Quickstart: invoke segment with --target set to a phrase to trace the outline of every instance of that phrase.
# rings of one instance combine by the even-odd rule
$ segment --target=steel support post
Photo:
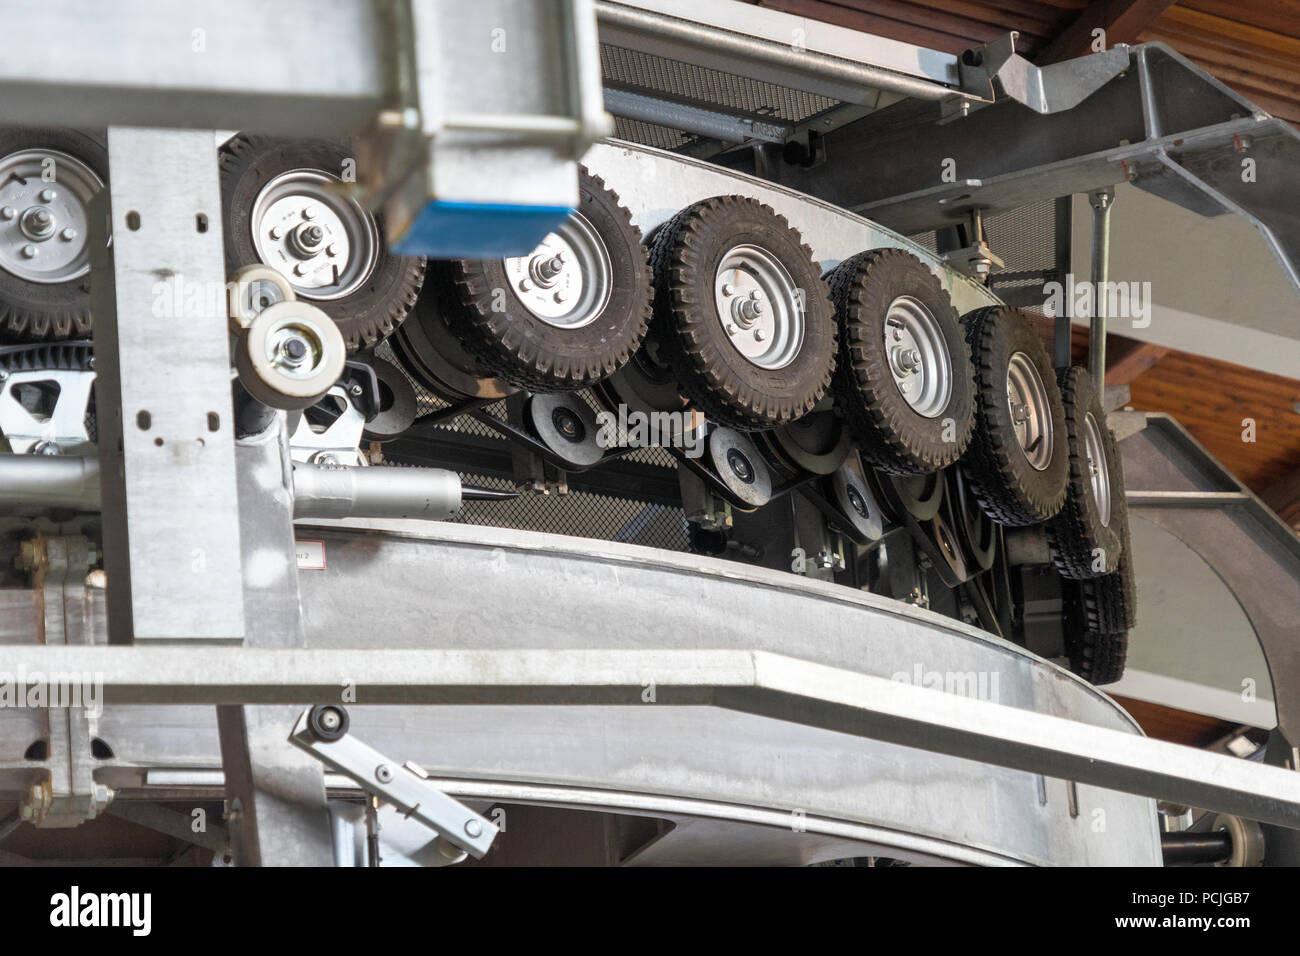
[[[322,764],[287,742],[285,728],[296,721],[298,707],[226,705],[217,708],[231,847],[237,865],[275,866],[294,865],[331,866],[334,862],[332,827],[327,809]],[[292,468],[288,455],[285,415],[279,414],[264,434],[237,442],[240,510],[239,523],[245,558],[243,607],[246,620],[246,646],[262,648],[304,648],[305,636],[300,609],[297,568],[294,558]],[[348,676],[339,674],[340,686]]]
[[[1106,362],[1106,337],[1108,314],[1108,296],[1106,291],[1108,280],[1110,211],[1113,204],[1114,191],[1111,187],[1089,193],[1089,198],[1093,212],[1093,229],[1091,259],[1091,279],[1094,295],[1094,303],[1090,321],[1089,346],[1089,371],[1097,394],[1104,394]]]
[[[227,325],[224,303],[225,263],[221,225],[222,211],[214,133],[210,131],[168,131],[113,127],[108,133],[111,183],[92,204],[91,230],[97,417],[101,468],[110,642],[239,642],[244,634]]]

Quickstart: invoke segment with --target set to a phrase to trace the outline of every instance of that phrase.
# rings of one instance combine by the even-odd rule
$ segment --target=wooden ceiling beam
[[[1260,495],[1261,499],[1292,527],[1300,527],[1300,468],[1283,477]]]
[[[1105,379],[1106,385],[1127,385],[1131,383],[1169,353],[1169,348],[1151,343],[1107,335],[1107,366]]]
[[[1095,0],[1054,39],[1039,52],[1036,61],[1042,65],[1086,55],[1092,52],[1093,30],[1100,29],[1105,30],[1105,41],[1108,48],[1120,43],[1135,43],[1143,31],[1154,23],[1175,0]]]

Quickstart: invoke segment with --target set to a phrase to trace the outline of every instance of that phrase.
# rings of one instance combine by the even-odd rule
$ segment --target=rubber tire
[[[903,250],[891,249],[861,253],[844,261],[830,274],[829,285],[839,325],[839,360],[834,379],[835,402],[859,444],[862,455],[878,469],[903,478],[937,471],[957,461],[969,444],[974,426],[974,373],[960,320],[939,280],[921,260]],[[936,319],[944,336],[954,380],[948,406],[934,418],[926,418],[913,410],[893,379],[884,339],[884,323],[891,301],[904,294],[919,300]],[[953,440],[943,439],[948,432]]]
[[[558,328],[536,317],[519,299],[507,275],[504,260],[458,260],[450,263],[450,291],[447,321],[464,346],[494,377],[536,392],[574,391],[591,386],[624,367],[646,337],[651,317],[651,288],[649,262],[640,231],[632,224],[631,215],[601,178],[581,169],[579,179],[579,211],[600,235],[609,254],[613,285],[609,301],[594,322],[575,329]],[[502,312],[492,308],[503,291],[506,307]]]
[[[977,310],[963,318],[975,373],[975,431],[961,465],[973,492],[988,515],[1005,526],[1026,526],[1046,521],[1058,513],[1065,500],[1069,460],[1064,411],[1053,365],[1032,325],[1017,311],[1001,305]],[[1037,370],[1048,398],[1054,437],[1053,454],[1046,470],[1033,469],[1015,437],[1007,397],[1007,373],[1010,359],[1015,352],[1025,352]]]
[[[1122,465],[1115,439],[1106,424],[1105,412],[1085,368],[1072,367],[1061,371],[1058,377],[1065,413],[1069,452],[1069,475],[1065,501],[1060,511],[1045,526],[1055,565],[1062,576],[1074,580],[1084,580],[1115,572],[1123,547],[1123,528],[1127,521],[1127,510],[1124,496]],[[1090,412],[1099,425],[1111,490],[1111,514],[1109,524],[1103,524],[1088,474],[1084,440],[1085,417]],[[1096,568],[1098,550],[1104,562]]]
[[[219,152],[227,273],[260,261],[251,233],[251,212],[257,196],[266,183],[283,172],[303,168],[317,169],[336,175],[353,154],[344,143],[325,140],[287,140],[240,133],[225,144]],[[300,292],[296,298],[312,303],[326,312],[340,329],[349,352],[372,348],[398,327],[413,307],[424,280],[426,264],[424,259],[394,256],[386,246],[383,214],[374,214],[380,238],[380,246],[374,268],[360,288],[340,299],[322,300]]]
[[[92,321],[90,302],[91,274],[57,284],[43,284],[27,281],[0,269],[0,337],[9,342],[55,341],[88,337],[91,333]],[[84,162],[107,184],[108,180],[108,157],[106,141],[102,134],[59,128],[8,127],[0,129],[0,158],[20,150],[45,148],[66,153]]]
[[[740,429],[759,430],[794,421],[811,411],[829,388],[835,361],[837,332],[827,289],[801,235],[769,207],[745,196],[724,196],[702,200],[679,212],[659,229],[650,247],[655,280],[653,334],[686,395],[710,420]],[[754,244],[775,255],[788,270],[797,288],[805,291],[805,328],[803,346],[792,362],[781,369],[767,370],[751,363],[732,346],[714,305],[716,268],[726,252],[740,244]]]
[[[1072,671],[1096,685],[1108,684],[1119,680],[1124,673],[1129,632],[1137,623],[1137,598],[1128,520],[1121,527],[1121,550],[1115,572],[1092,579],[1079,581],[1063,580],[1065,603],[1065,644]]]

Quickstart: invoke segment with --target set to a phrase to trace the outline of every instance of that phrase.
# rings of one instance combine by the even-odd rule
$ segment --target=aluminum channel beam
[[[109,125],[254,130],[304,136],[341,135],[360,132],[391,102],[396,86],[389,32],[380,4],[359,0],[282,0],[271,5],[257,0],[135,0],[128,4],[83,0],[63,0],[22,11],[26,42],[11,44],[0,62],[0,122],[17,125],[99,128]]]
[[[376,703],[487,705],[534,703],[557,705],[637,705],[648,686],[656,688],[656,705],[710,706],[1186,803],[1290,827],[1300,827],[1300,777],[1294,773],[1104,728],[1082,728],[1073,721],[764,652],[724,651],[515,651],[371,650],[364,655],[338,650],[112,647],[14,649],[6,656],[15,671],[26,673],[95,673],[102,676],[105,703],[274,704],[337,700],[341,675],[347,675],[360,700]]]

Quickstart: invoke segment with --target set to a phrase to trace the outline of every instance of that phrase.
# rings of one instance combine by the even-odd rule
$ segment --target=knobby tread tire
[[[899,249],[864,252],[844,261],[831,273],[828,282],[839,325],[839,357],[833,383],[835,404],[859,444],[861,454],[876,467],[892,475],[906,477],[937,471],[957,461],[969,444],[974,426],[974,375],[960,321],[938,279],[918,258]],[[884,324],[891,302],[905,294],[920,300],[937,321],[946,340],[953,381],[948,406],[934,418],[924,417],[911,408],[898,388],[889,365]]]
[[[243,266],[260,262],[252,237],[251,215],[255,199],[265,185],[276,176],[290,170],[304,168],[317,169],[339,176],[345,161],[352,157],[346,144],[328,140],[289,140],[240,133],[222,146],[219,154],[227,271],[231,273]],[[361,287],[338,299],[315,299],[307,292],[297,292],[297,298],[318,306],[332,318],[342,334],[349,353],[374,347],[401,324],[414,306],[425,278],[426,262],[424,258],[395,256],[387,247],[382,213],[374,214],[380,240],[375,265]]]
[[[1006,526],[1027,526],[1045,521],[1057,514],[1065,500],[1068,471],[1068,452],[1065,437],[1065,418],[1054,369],[1034,329],[1018,311],[1002,306],[979,309],[963,318],[976,376],[975,427],[972,440],[962,460],[962,468],[980,504],[994,520]],[[1048,399],[1054,436],[1052,457],[1044,471],[1032,468],[1014,433],[1007,397],[1008,363],[1015,352],[1024,352],[1037,369]]]
[[[794,421],[811,411],[829,388],[836,355],[836,328],[828,292],[808,247],[786,219],[758,201],[742,196],[723,196],[702,200],[679,212],[656,232],[650,251],[655,283],[653,336],[686,395],[710,420],[740,429],[759,430]],[[760,246],[779,259],[803,294],[805,327],[802,347],[793,360],[783,368],[768,371],[750,362],[732,346],[716,310],[714,291],[717,266],[727,251],[742,243]]]
[[[1115,572],[1123,546],[1122,529],[1127,520],[1120,455],[1112,434],[1106,424],[1105,413],[1087,370],[1078,366],[1060,371],[1058,379],[1065,411],[1066,430],[1069,446],[1069,474],[1066,497],[1061,509],[1045,526],[1054,562],[1061,576],[1076,580],[1084,580]],[[1090,412],[1099,426],[1110,486],[1111,511],[1109,523],[1105,525],[1091,483],[1085,441],[1086,417]]]
[[[90,273],[58,284],[34,283],[0,269],[0,338],[7,342],[29,342],[56,341],[89,337],[93,326],[90,298],[91,280]],[[107,184],[108,180],[108,158],[106,141],[102,133],[57,128],[10,127],[0,129],[0,158],[21,150],[46,148],[71,155],[85,163]]]
[[[447,320],[466,350],[493,376],[526,389],[549,392],[579,390],[599,382],[626,365],[646,337],[651,318],[651,286],[649,260],[638,229],[632,223],[630,212],[601,178],[583,169],[580,174],[580,212],[600,235],[609,252],[613,286],[609,300],[596,320],[581,328],[567,329],[551,326],[532,314],[516,296],[501,260],[457,260],[435,271],[435,280],[448,292]],[[502,293],[508,306],[503,311],[497,306]]]

